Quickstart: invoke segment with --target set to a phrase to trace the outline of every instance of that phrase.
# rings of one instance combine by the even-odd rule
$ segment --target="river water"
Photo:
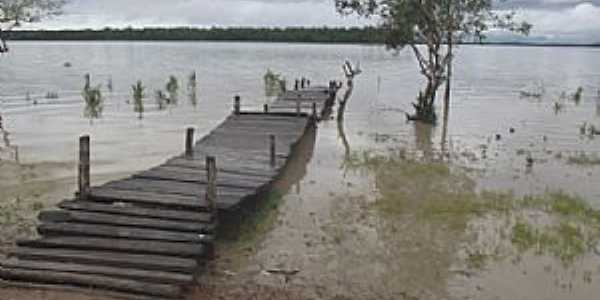
[[[312,289],[314,298],[407,299],[473,298],[478,299],[586,299],[596,291],[588,282],[599,274],[598,256],[587,253],[568,267],[549,256],[519,255],[525,263],[494,261],[481,271],[454,272],[463,234],[432,231],[410,221],[397,224],[373,216],[365,207],[382,193],[375,174],[347,170],[348,154],[359,155],[399,152],[419,159],[437,157],[468,169],[478,191],[510,191],[518,196],[560,191],[580,196],[593,207],[600,207],[600,138],[579,132],[584,122],[600,128],[600,48],[462,46],[458,49],[448,126],[427,127],[405,122],[405,115],[423,82],[410,52],[391,53],[379,46],[244,43],[14,42],[8,55],[0,56],[0,109],[7,135],[1,145],[0,159],[11,160],[18,148],[19,161],[34,169],[33,182],[61,181],[58,194],[67,196],[73,187],[78,136],[88,132],[92,137],[93,178],[96,184],[154,166],[183,150],[184,128],[195,125],[199,136],[206,134],[230,112],[233,95],[240,94],[244,108],[259,108],[270,100],[265,94],[262,77],[269,68],[291,80],[304,75],[315,83],[325,83],[331,79],[344,80],[341,64],[347,59],[360,65],[363,73],[354,80],[354,92],[347,109],[343,130],[348,146],[343,143],[336,121],[324,121],[319,128],[312,158],[301,181],[284,198],[273,227],[258,240],[242,263],[229,266],[243,280],[276,285],[259,272],[267,266],[299,269],[296,287]],[[94,121],[84,117],[81,93],[86,72],[92,75],[92,85],[100,85],[105,99],[103,117]],[[180,78],[179,106],[157,111],[152,95],[166,84],[170,74]],[[142,79],[148,96],[143,120],[139,120],[131,105],[131,85]],[[195,107],[187,100],[186,79],[194,70],[197,74],[198,103]],[[467,228],[498,228],[497,220],[471,219]],[[584,90],[580,101],[575,101],[572,96],[580,86]],[[541,97],[525,97],[523,93],[542,93]],[[421,249],[423,243],[441,245]],[[0,177],[10,182],[11,173]],[[114,90],[107,90],[109,80]]]

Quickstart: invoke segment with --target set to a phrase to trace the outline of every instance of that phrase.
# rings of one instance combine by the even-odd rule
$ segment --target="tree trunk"
[[[448,116],[450,107],[451,85],[452,70],[453,58],[453,40],[451,35],[449,33],[448,40],[448,51],[449,59],[447,67],[447,72],[445,92],[444,101],[444,118],[446,119]]]

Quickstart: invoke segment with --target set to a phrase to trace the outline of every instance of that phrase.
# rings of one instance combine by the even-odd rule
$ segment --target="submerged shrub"
[[[169,81],[166,85],[166,91],[168,92],[169,96],[167,102],[167,104],[172,105],[176,105],[178,101],[179,82],[178,81],[176,77],[172,75],[172,76],[169,77]]]
[[[279,74],[273,72],[272,70],[268,69],[266,73],[263,78],[265,87],[265,93],[267,97],[278,96],[285,92],[286,86],[286,80]]]
[[[101,118],[103,110],[103,102],[104,100],[101,91],[101,86],[91,87],[91,78],[89,74],[85,74],[85,83],[82,94],[85,102],[84,116],[90,119],[90,122],[93,122],[93,119]]]
[[[143,118],[144,108],[143,101],[144,95],[144,91],[145,87],[143,85],[141,80],[140,80],[134,85],[132,85],[133,96],[134,104],[134,112],[138,113],[138,118],[141,119]]]

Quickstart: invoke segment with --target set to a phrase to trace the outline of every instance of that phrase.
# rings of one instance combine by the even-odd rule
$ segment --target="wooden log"
[[[79,156],[79,161],[78,184],[79,189],[78,194],[80,199],[85,199],[89,196],[90,190],[90,136],[86,135],[80,137]]]
[[[201,243],[211,242],[214,238],[211,234],[200,234],[162,230],[110,225],[87,224],[71,222],[63,222],[61,223],[43,223],[38,226],[37,230],[40,234],[54,237],[59,236],[85,236],[128,239],[145,240],[172,242]]]
[[[124,203],[105,204],[86,201],[77,201],[67,200],[69,201],[64,201],[59,204],[60,208],[73,211],[96,212],[108,213],[117,215],[130,216],[169,220],[173,220],[194,221],[207,223],[208,222],[212,222],[212,216],[210,213],[202,212],[198,212],[187,210],[180,210],[161,208],[155,208],[141,207],[133,205],[128,205]]]
[[[139,293],[140,294],[166,297],[175,299],[180,297],[182,292],[180,287],[176,285],[162,284],[123,279],[116,279],[110,276],[92,275],[63,272],[40,270],[30,270],[7,268],[2,267],[0,270],[0,276],[12,280],[26,281],[53,284],[65,284],[91,288],[107,289],[115,291]]]
[[[205,165],[206,165],[207,184],[205,193],[206,203],[208,203],[211,212],[216,212],[217,206],[217,174],[216,161],[215,157],[211,156],[207,156]]]
[[[193,275],[159,271],[149,271],[136,269],[88,265],[77,264],[71,263],[49,262],[30,260],[19,260],[14,258],[0,262],[0,267],[12,269],[65,272],[78,274],[97,275],[108,276],[116,278],[120,278],[155,283],[184,285],[189,284],[193,281]]]
[[[273,168],[276,164],[276,139],[275,135],[271,134],[270,136],[269,134],[270,148],[270,163]]]
[[[187,129],[186,134],[185,150],[185,154],[188,156],[193,156],[194,135],[194,128],[191,127]]]
[[[39,214],[38,219],[42,222],[72,222],[92,224],[114,225],[123,226],[131,226],[140,228],[144,228],[166,230],[196,233],[211,233],[214,229],[214,223],[199,222],[166,220],[160,219],[129,216],[114,214],[95,212],[69,211],[62,210],[60,211],[44,211]]]
[[[131,254],[109,251],[72,250],[64,249],[40,249],[25,247],[19,247],[9,256],[23,259],[73,263],[88,265],[106,266],[152,270],[172,272],[188,274],[192,274],[198,269],[198,264],[195,259],[174,257],[161,255]]]
[[[135,254],[163,255],[172,257],[201,258],[206,254],[206,245],[195,243],[170,242],[141,240],[122,239],[93,237],[87,236],[60,236],[58,237],[46,237],[35,240],[26,240],[18,241],[17,244],[24,247],[54,249],[89,250],[110,251]]]
[[[237,94],[234,98],[234,115],[239,115],[241,111],[241,97],[238,95]]]

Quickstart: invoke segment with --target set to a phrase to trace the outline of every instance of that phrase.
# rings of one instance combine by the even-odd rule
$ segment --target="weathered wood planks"
[[[100,289],[139,296],[148,296],[180,300],[183,288],[193,282],[194,276],[204,261],[212,257],[215,228],[217,224],[216,210],[231,209],[265,191],[273,184],[290,162],[295,147],[308,131],[314,136],[315,114],[328,108],[334,101],[332,90],[325,88],[308,88],[298,91],[288,91],[264,112],[241,111],[241,98],[236,96],[234,113],[206,136],[194,143],[194,129],[188,127],[185,137],[185,152],[168,160],[164,164],[120,180],[112,181],[97,187],[89,187],[89,163],[85,161],[89,156],[90,142],[83,144],[82,157],[87,167],[80,168],[80,191],[76,200],[63,201],[58,205],[61,210],[40,212],[38,231],[42,237],[37,239],[17,241],[17,248],[6,261],[0,261],[0,278],[21,282]],[[206,166],[211,165],[209,177]]]

